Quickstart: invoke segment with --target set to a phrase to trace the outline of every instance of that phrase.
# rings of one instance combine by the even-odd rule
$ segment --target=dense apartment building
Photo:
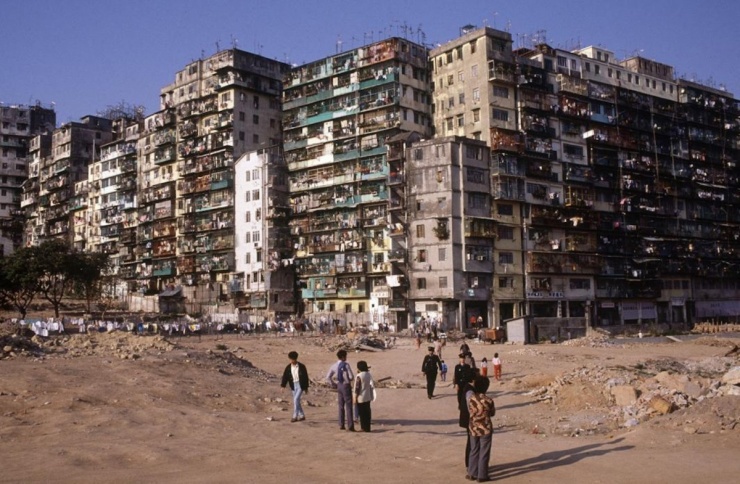
[[[28,166],[30,162],[29,145],[34,136],[43,132],[50,133],[54,129],[56,121],[56,115],[53,109],[45,108],[39,105],[30,106],[20,105],[6,105],[0,104],[0,256],[11,253],[21,245],[23,230],[23,213],[21,209],[22,187],[27,178]]]
[[[266,316],[277,315],[284,317],[294,314],[296,304],[292,245],[289,226],[288,173],[281,146],[277,146],[267,149],[246,153],[237,160],[235,166],[235,184],[237,196],[235,202],[235,219],[239,221],[236,225],[235,236],[235,254],[236,276],[229,285],[230,292],[241,297],[235,297],[236,307],[259,320]]]
[[[418,318],[436,320],[445,328],[460,327],[460,321],[477,322],[479,317],[486,325],[493,308],[491,291],[494,268],[493,262],[495,223],[491,217],[490,162],[489,148],[484,142],[461,137],[438,137],[434,139],[413,143],[409,149],[406,167],[409,211],[408,236],[410,248],[408,271],[411,282],[409,293],[413,314]]]
[[[177,286],[192,305],[187,308],[193,312],[201,312],[198,305],[231,300],[235,279],[235,205],[234,160],[244,153],[279,144],[281,139],[281,97],[282,79],[289,69],[288,65],[237,49],[229,49],[191,63],[176,74],[175,82],[161,89],[161,110],[145,118],[138,142],[138,173],[137,222],[135,226],[124,227],[125,238],[134,242],[132,259],[123,266],[122,273],[130,282],[130,290],[143,294],[156,294]]]
[[[390,259],[393,210],[402,203],[389,187],[389,179],[399,174],[391,171],[388,154],[388,143],[403,133],[416,132],[428,137],[431,126],[427,48],[401,38],[390,38],[385,40],[347,51],[294,68],[286,80],[283,93],[284,155],[288,165],[291,217],[290,224],[294,242],[296,275],[300,293],[300,311],[353,323],[395,323],[398,317],[406,317],[407,311],[389,312],[391,292],[388,278],[393,275]],[[396,276],[390,278],[392,285],[400,278]]]
[[[75,243],[76,209],[74,204],[78,202],[78,195],[84,192],[84,184],[77,183],[87,181],[89,166],[96,158],[100,146],[110,142],[113,136],[111,120],[95,116],[86,116],[79,122],[69,122],[55,129],[51,135],[41,134],[33,138],[30,147],[29,177],[23,187],[23,198],[21,202],[26,217],[24,239],[26,245],[37,245],[47,239],[54,238],[62,239],[71,245]]]
[[[430,52],[434,82],[435,126],[438,135],[461,135],[486,140],[491,149],[491,217],[495,222],[494,275],[489,288],[493,301],[493,320],[497,325],[512,317],[528,316],[545,335],[557,332],[557,328],[578,330],[590,323],[601,325],[654,322],[683,324],[697,318],[737,316],[740,311],[740,221],[738,214],[738,154],[740,129],[738,103],[730,93],[675,78],[673,67],[640,57],[618,61],[610,50],[592,47],[570,52],[543,44],[512,50],[509,34],[485,28],[465,31],[461,37]]]

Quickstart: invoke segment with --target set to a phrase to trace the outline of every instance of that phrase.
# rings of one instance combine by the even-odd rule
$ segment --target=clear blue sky
[[[4,0],[0,8],[0,101],[9,104],[55,103],[59,123],[73,121],[121,101],[145,106],[148,114],[157,110],[159,89],[173,81],[176,72],[192,60],[235,45],[239,48],[298,65],[334,54],[340,39],[345,50],[390,36],[405,36],[434,45],[456,38],[462,25],[488,26],[510,31],[516,41],[544,32],[548,43],[559,48],[599,45],[614,52],[619,60],[637,53],[654,60],[672,65],[680,75],[726,88],[740,98],[740,3],[736,0],[609,0],[507,0],[503,1],[483,0],[374,0],[363,2],[355,0],[273,0],[269,1],[185,0]]]

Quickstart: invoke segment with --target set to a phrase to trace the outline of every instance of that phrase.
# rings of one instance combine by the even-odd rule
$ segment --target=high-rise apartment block
[[[23,213],[21,209],[22,186],[26,179],[29,161],[29,145],[34,135],[44,132],[50,133],[54,129],[56,118],[55,110],[36,105],[32,106],[0,104],[0,256],[12,253],[14,249],[21,245],[23,230]]]
[[[294,68],[284,87],[284,150],[290,176],[291,231],[294,237],[296,277],[299,285],[302,311],[352,323],[387,323],[406,316],[406,312],[389,312],[390,291],[389,276],[393,275],[389,261],[394,242],[391,233],[398,215],[392,213],[403,202],[390,186],[389,180],[400,175],[390,167],[387,143],[400,134],[414,132],[427,136],[431,132],[430,95],[426,48],[401,38],[391,38]]]
[[[518,319],[528,320],[529,338],[582,334],[588,326],[654,323],[687,324],[707,318],[731,318],[740,315],[740,109],[734,96],[726,91],[677,78],[671,66],[641,57],[619,60],[606,48],[594,47],[568,51],[542,43],[515,47],[509,32],[466,26],[458,39],[432,49],[395,36],[294,67],[233,48],[190,63],[161,92],[161,110],[142,119],[111,121],[91,116],[31,139],[28,150],[29,174],[20,203],[27,216],[26,243],[33,244],[49,236],[64,237],[78,249],[110,252],[128,289],[132,309],[156,310],[152,297],[178,297],[176,311],[243,313],[264,317],[294,313],[352,324],[392,324],[401,329],[425,316],[449,328],[497,327]],[[11,170],[12,124],[25,125],[3,113],[3,170]],[[3,201],[18,177],[2,171]],[[3,246],[10,205],[4,202]]]
[[[435,84],[435,127],[438,134],[469,136],[487,141],[491,149],[492,198],[491,217],[495,222],[494,268],[488,291],[492,296],[492,320],[497,326],[514,317],[528,316],[546,337],[561,331],[579,331],[588,324],[618,324],[648,322],[684,323],[691,319],[738,315],[740,300],[740,244],[737,211],[739,118],[738,102],[726,91],[676,79],[671,66],[639,57],[618,61],[607,49],[592,47],[569,52],[543,44],[512,50],[509,34],[487,28],[465,31],[461,37],[430,52]]]

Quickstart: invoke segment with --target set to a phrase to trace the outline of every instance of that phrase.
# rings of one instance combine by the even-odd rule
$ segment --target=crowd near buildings
[[[728,91],[677,77],[672,66],[639,56],[620,60],[602,46],[567,50],[540,43],[515,47],[510,32],[465,26],[457,39],[433,48],[396,36],[295,67],[234,48],[188,63],[160,93],[160,110],[149,115],[108,119],[94,115],[56,127],[54,110],[40,106],[0,106],[2,150],[0,176],[0,243],[6,255],[16,247],[60,237],[79,250],[108,252],[120,281],[120,296],[134,310],[188,313],[230,313],[274,318],[295,315],[373,325],[391,324],[401,330],[423,319],[437,321],[444,328],[498,327],[519,318],[546,332],[558,327],[576,333],[588,326],[663,324],[684,326],[708,319],[736,319],[740,313],[740,113],[738,102]]]

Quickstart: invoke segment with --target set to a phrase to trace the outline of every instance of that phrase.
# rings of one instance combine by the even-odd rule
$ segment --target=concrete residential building
[[[282,155],[282,146],[243,154],[235,163],[235,184],[237,196],[235,202],[235,250],[236,276],[230,284],[229,288],[234,297],[235,306],[242,312],[252,316],[252,322],[260,322],[263,318],[277,315],[284,318],[295,313],[295,289],[293,261],[293,250],[288,222],[289,211],[287,166]]]
[[[177,287],[191,312],[201,312],[202,305],[228,301],[230,297],[229,283],[235,279],[234,242],[234,160],[246,152],[279,143],[281,138],[281,80],[289,69],[288,65],[237,49],[230,49],[193,62],[176,74],[175,82],[161,89],[161,110],[147,117],[139,144],[139,172],[138,225],[136,231],[136,262],[125,270],[131,289],[141,294],[155,294]]]
[[[471,321],[477,322],[479,317],[487,324],[493,312],[492,295],[494,267],[493,256],[496,224],[492,217],[492,203],[490,185],[490,152],[484,142],[460,137],[441,137],[415,143],[408,150],[407,172],[408,204],[411,215],[408,228],[409,248],[409,275],[411,282],[409,296],[417,319],[437,320],[443,328],[461,328]]]
[[[56,120],[56,115],[53,109],[44,108],[40,106],[6,105],[0,104],[0,256],[12,253],[17,248],[21,245],[23,232],[22,187],[28,176],[28,166],[30,162],[29,151],[29,143],[34,136],[43,132],[51,133],[55,126]]]
[[[317,318],[331,319],[353,324],[408,323],[397,319],[408,313],[390,311],[388,275],[393,275],[389,261],[392,204],[389,187],[390,170],[387,143],[400,133],[416,132],[426,137],[430,132],[429,83],[426,48],[401,38],[392,38],[334,55],[293,69],[284,86],[284,151],[290,174],[291,231],[294,238],[296,273],[301,295],[299,311]]]
[[[69,202],[76,196],[76,183],[88,180],[88,167],[95,159],[101,145],[108,143],[112,138],[112,121],[96,116],[85,116],[78,122],[69,122],[54,130],[49,147],[46,137],[42,135],[32,142],[32,161],[29,170],[29,181],[24,187],[24,210],[26,214],[25,241],[27,245],[36,245],[50,238],[59,238],[73,245],[75,237],[73,229],[75,225],[74,214]],[[46,149],[50,149],[46,157]]]
[[[465,29],[461,37],[432,51],[435,107],[449,110],[434,116],[438,133],[470,135],[466,120],[471,118],[487,129],[491,156],[493,212],[496,230],[493,302],[496,326],[513,318],[526,317],[531,338],[582,334],[589,325],[687,324],[706,317],[729,318],[740,315],[740,223],[738,208],[740,128],[738,102],[729,92],[674,78],[673,67],[640,57],[618,61],[611,51],[593,46],[570,52],[540,44],[511,51],[495,49],[488,54],[488,79],[479,83],[491,96],[484,115],[476,116],[477,105],[468,105],[469,73],[480,63],[479,46],[501,45],[507,34],[488,29]],[[465,107],[459,112],[460,92],[455,71],[465,79]]]

